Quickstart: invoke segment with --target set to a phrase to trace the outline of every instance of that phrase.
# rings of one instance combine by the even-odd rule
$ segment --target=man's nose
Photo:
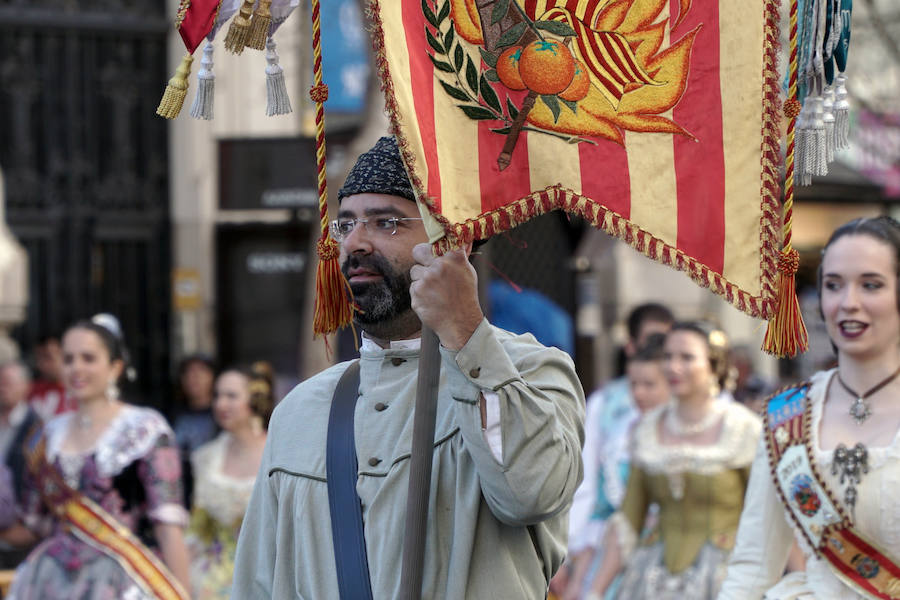
[[[367,252],[372,250],[372,239],[365,224],[361,222],[357,222],[351,231],[345,235],[341,245],[345,253],[350,254],[356,252]]]

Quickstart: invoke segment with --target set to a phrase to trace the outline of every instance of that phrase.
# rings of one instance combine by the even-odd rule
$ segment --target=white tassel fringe
[[[267,62],[266,73],[267,99],[267,107],[266,112],[267,116],[286,114],[292,111],[284,77],[283,70],[278,63],[278,57],[274,40],[270,37],[266,43],[266,50],[265,57]]]
[[[213,42],[207,41],[203,51],[203,55],[201,61],[201,68],[198,73],[198,90],[191,107],[190,114],[193,118],[207,120],[213,120],[215,77],[213,70]]]

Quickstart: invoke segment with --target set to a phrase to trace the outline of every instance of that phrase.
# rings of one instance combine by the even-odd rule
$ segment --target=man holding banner
[[[569,355],[541,345],[530,335],[517,336],[494,327],[485,319],[478,303],[476,273],[467,260],[470,246],[434,257],[395,139],[387,136],[360,157],[339,193],[341,207],[331,233],[341,246],[341,264],[358,304],[354,319],[363,331],[360,361],[338,364],[300,384],[280,404],[273,415],[259,477],[240,533],[232,598],[393,598],[398,596],[412,433],[413,402],[418,376],[420,333],[425,325],[440,339],[440,370],[428,521],[425,533],[422,598],[536,598],[545,596],[549,580],[564,560],[568,508],[582,475],[584,396]]]

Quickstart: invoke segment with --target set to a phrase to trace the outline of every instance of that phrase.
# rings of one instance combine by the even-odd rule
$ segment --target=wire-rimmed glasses
[[[355,229],[358,224],[362,224],[369,234],[375,234],[387,236],[396,234],[399,223],[407,221],[421,221],[422,217],[381,217],[357,218],[339,218],[331,221],[330,226],[332,237],[338,242],[342,242]]]

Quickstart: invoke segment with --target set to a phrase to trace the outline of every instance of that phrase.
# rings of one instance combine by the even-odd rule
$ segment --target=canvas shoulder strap
[[[356,491],[358,473],[354,431],[354,413],[359,392],[360,368],[358,359],[346,369],[339,381],[335,391],[330,412],[327,437],[326,472],[336,570],[341,600],[372,600],[372,593],[367,560],[361,502]]]

